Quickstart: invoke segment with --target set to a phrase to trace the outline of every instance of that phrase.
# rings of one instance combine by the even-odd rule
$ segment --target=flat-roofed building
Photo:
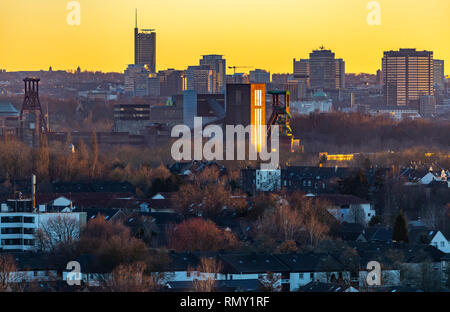
[[[382,60],[383,88],[385,105],[392,106],[411,106],[418,108],[420,96],[427,95],[434,95],[433,86],[433,52],[429,51],[417,51],[414,49],[401,49],[398,51],[386,51]]]

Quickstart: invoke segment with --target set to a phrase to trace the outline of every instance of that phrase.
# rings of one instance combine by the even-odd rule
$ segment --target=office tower
[[[344,89],[345,87],[345,62],[342,60],[344,59],[337,59],[335,60],[336,72],[336,89]]]
[[[149,95],[149,73],[144,65],[137,65],[133,64],[129,65],[124,74],[125,84],[125,94],[135,97],[143,97]]]
[[[254,70],[249,72],[249,79],[250,83],[256,83],[261,84],[270,83],[270,72],[260,69],[256,69]]]
[[[222,55],[216,55],[203,55],[201,60],[199,62],[199,66],[209,66],[213,72],[215,83],[214,89],[218,92],[224,92],[226,83],[226,61]]]
[[[170,96],[180,94],[182,94],[183,90],[183,80],[184,72],[179,70],[169,69],[163,71],[159,71],[158,74],[160,81],[160,96]]]
[[[211,69],[209,65],[203,65],[201,66],[189,66],[185,72],[186,78],[186,90],[195,90],[198,94],[214,93],[218,93],[217,87],[215,71]]]
[[[323,48],[319,50],[314,50],[310,55],[309,63],[310,73],[310,84],[311,88],[316,89],[334,90],[341,88],[343,74],[345,77],[345,63],[341,60],[335,60],[335,54],[330,50],[324,50]]]
[[[444,60],[440,60],[434,59],[436,60],[433,60],[434,81],[434,84],[440,86],[438,87],[443,88],[445,84],[444,64]]]
[[[152,73],[156,73],[156,34],[153,29],[142,29],[140,33],[137,24],[137,10],[136,12],[136,23],[134,31],[135,47],[135,65],[143,65]]]
[[[308,89],[310,86],[310,68],[309,59],[300,59],[298,62],[294,57],[293,62],[293,69],[294,79],[298,80],[299,82],[303,82],[306,86]]]
[[[429,51],[417,51],[414,49],[401,49],[398,51],[386,51],[382,60],[383,88],[385,104],[391,106],[413,106],[417,107],[419,104],[419,97],[422,95],[434,95],[433,88],[433,52]]]
[[[424,118],[432,118],[436,113],[436,100],[435,96],[427,95],[423,96],[420,96],[420,99],[419,112],[423,119]]]

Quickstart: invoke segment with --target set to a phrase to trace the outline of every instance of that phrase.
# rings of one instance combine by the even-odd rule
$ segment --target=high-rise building
[[[439,86],[439,87],[443,88],[445,84],[444,62],[444,60],[440,60],[434,59],[433,62],[434,80],[434,84]]]
[[[345,87],[345,62],[341,59],[335,59],[335,54],[330,50],[325,50],[322,48],[319,50],[315,50],[310,54],[309,65],[309,71],[310,87],[314,89],[320,89],[331,90],[340,89]]]
[[[344,59],[337,59],[335,60],[336,72],[336,89],[344,89],[345,87],[345,62],[342,60]]]
[[[429,51],[417,51],[414,49],[401,49],[398,51],[386,51],[382,60],[383,88],[385,104],[391,106],[414,106],[417,110],[419,103],[419,97],[425,95],[434,95],[433,88],[433,52]]]
[[[250,83],[256,83],[261,84],[270,83],[270,72],[260,69],[256,69],[254,70],[249,72],[249,79]]]
[[[199,62],[199,66],[209,66],[212,71],[213,69],[214,80],[216,85],[213,87],[216,91],[221,93],[225,91],[226,81],[226,61],[222,55],[217,55],[214,54],[210,55],[203,55]]]
[[[134,31],[135,51],[135,64],[144,66],[152,73],[156,73],[156,34],[153,29],[142,29],[140,32],[137,23],[137,11],[136,13],[136,23]]]
[[[143,97],[149,95],[149,73],[145,66],[141,65],[137,65],[131,64],[125,71],[124,75],[125,85],[125,94],[130,96],[137,97]]]
[[[294,57],[293,62],[293,69],[294,79],[298,80],[299,82],[303,82],[306,86],[308,89],[310,86],[310,68],[309,59],[301,59],[297,61]]]
[[[216,79],[215,71],[211,69],[209,65],[203,65],[199,66],[189,66],[185,72],[186,80],[186,90],[195,90],[199,94],[218,93]]]

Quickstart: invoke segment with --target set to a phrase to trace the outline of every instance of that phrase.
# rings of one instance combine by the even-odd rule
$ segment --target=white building
[[[316,111],[321,112],[330,112],[332,109],[332,99],[327,96],[323,91],[319,91],[312,95],[310,100],[303,101],[299,101],[291,102],[291,110],[293,114],[297,113],[298,114],[305,114],[307,115],[311,113]]]
[[[352,195],[334,194],[324,194],[316,196],[316,198],[329,202],[329,205],[327,208],[328,212],[335,217],[338,221],[342,222],[355,223],[359,223],[365,225],[369,222],[372,217],[376,214],[375,210],[369,201],[356,197]]]
[[[65,198],[60,198],[54,201],[54,205],[60,205],[63,210],[68,212],[47,212],[45,204],[33,211],[31,199],[21,199],[9,200],[5,203],[1,203],[0,220],[0,249],[5,250],[10,250],[31,251],[37,248],[36,234],[38,230],[45,228],[51,220],[60,219],[70,220],[73,228],[73,233],[79,233],[81,226],[86,223],[86,213],[82,212],[72,212],[66,205]],[[52,233],[56,236],[58,233]]]
[[[256,187],[256,191],[271,191],[280,190],[281,188],[281,170],[277,169],[278,170],[264,170],[260,169],[262,170],[256,170],[255,183]]]

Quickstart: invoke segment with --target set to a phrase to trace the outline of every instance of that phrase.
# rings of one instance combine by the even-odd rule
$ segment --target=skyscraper
[[[213,88],[218,92],[224,92],[226,83],[226,61],[222,55],[217,55],[213,54],[211,55],[203,55],[201,60],[199,61],[200,66],[209,66],[211,70],[213,70],[214,79],[216,84]]]
[[[143,65],[152,73],[156,73],[156,34],[153,29],[142,29],[140,33],[137,24],[137,10],[136,12],[136,23],[134,31],[135,45],[135,65]]]
[[[439,87],[443,88],[445,83],[444,64],[444,60],[440,60],[434,59],[436,60],[433,60],[434,81],[434,84],[438,85]]]
[[[398,51],[386,51],[382,60],[383,88],[384,96],[386,105],[395,106],[413,106],[418,109],[420,95],[434,95],[433,88],[433,52],[429,51],[417,51],[414,49],[401,49]]]
[[[320,50],[315,50],[310,54],[309,65],[309,71],[310,87],[314,89],[320,89],[331,90],[340,89],[345,87],[345,62],[341,59],[335,59],[335,55],[332,51],[321,48]]]

